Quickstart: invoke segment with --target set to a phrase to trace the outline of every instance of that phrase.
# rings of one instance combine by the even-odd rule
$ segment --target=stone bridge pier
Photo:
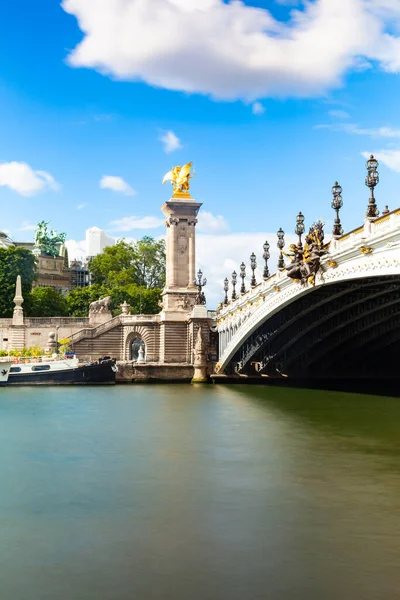
[[[214,314],[207,311],[201,285],[196,285],[196,233],[197,215],[202,205],[194,200],[188,192],[177,192],[160,207],[166,219],[166,284],[162,294],[161,312],[156,315],[131,315],[127,304],[122,306],[122,314],[113,318],[111,313],[102,307],[99,313],[92,313],[89,318],[89,326],[71,335],[72,346],[80,358],[95,358],[106,355],[119,359],[119,378],[124,381],[159,380],[191,380],[194,375],[196,362],[196,380],[204,379],[212,373],[217,359],[216,336],[211,330]]]

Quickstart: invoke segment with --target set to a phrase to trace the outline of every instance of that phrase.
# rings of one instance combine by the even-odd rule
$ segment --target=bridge
[[[389,212],[387,208],[379,218],[374,196],[374,188],[378,180],[377,161],[373,158],[373,168],[369,168],[366,182],[371,191],[366,220],[362,226],[344,235],[339,218],[339,209],[342,205],[339,186],[333,188],[336,216],[332,239],[328,244],[319,243],[316,237],[307,239],[320,249],[317,261],[305,256],[301,238],[304,216],[300,213],[296,230],[300,235],[297,250],[292,244],[288,262],[284,264],[281,252],[280,267],[274,275],[265,277],[263,281],[257,284],[253,275],[251,288],[237,295],[234,287],[233,300],[226,297],[217,314],[216,325],[219,341],[219,358],[215,371],[219,374],[240,376],[253,375],[268,377],[362,377],[397,373],[397,352],[400,348],[400,208]],[[292,274],[300,250],[306,270]],[[310,231],[316,231],[314,223]],[[227,293],[227,279],[224,286]]]

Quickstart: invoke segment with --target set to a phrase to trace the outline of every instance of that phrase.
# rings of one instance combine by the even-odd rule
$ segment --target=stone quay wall
[[[13,319],[0,319],[0,349],[5,351],[15,349],[21,349],[21,347],[27,347],[38,346],[44,349],[46,348],[50,333],[56,333],[58,325],[58,339],[60,340],[71,337],[76,332],[88,326],[89,322],[89,318],[59,317],[54,317],[50,318],[24,318],[23,325],[19,327],[21,341],[17,348],[13,340]]]

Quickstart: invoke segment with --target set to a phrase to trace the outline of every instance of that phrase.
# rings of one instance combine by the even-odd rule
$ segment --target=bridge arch
[[[219,372],[238,372],[248,374],[256,366],[261,373],[271,374],[279,372],[278,366],[293,372],[323,371],[324,361],[333,368],[343,370],[345,365],[334,353],[330,355],[329,346],[334,346],[331,331],[343,331],[341,324],[345,323],[347,328],[346,336],[337,334],[337,348],[344,348],[350,341],[359,354],[367,353],[367,342],[363,342],[363,333],[380,338],[387,319],[397,323],[397,311],[400,307],[400,233],[396,220],[396,228],[382,239],[372,236],[374,245],[366,249],[359,241],[348,240],[343,249],[337,243],[322,263],[323,272],[317,278],[315,288],[309,285],[305,287],[291,280],[283,273],[279,273],[237,300],[220,313],[218,323],[218,330],[220,334],[220,361],[218,365]],[[240,317],[241,323],[230,338],[223,335]],[[397,336],[393,334],[393,345],[400,339],[400,329]]]

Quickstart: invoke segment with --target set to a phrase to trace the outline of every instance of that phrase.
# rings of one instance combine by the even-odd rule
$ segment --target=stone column
[[[175,195],[168,201],[164,203],[161,209],[166,218],[167,234],[167,243],[166,286],[163,292],[163,313],[179,313],[185,318],[191,312],[197,292],[197,288],[194,283],[196,267],[195,260],[195,226],[197,222],[197,215],[202,204],[196,201],[188,194],[181,197]]]

